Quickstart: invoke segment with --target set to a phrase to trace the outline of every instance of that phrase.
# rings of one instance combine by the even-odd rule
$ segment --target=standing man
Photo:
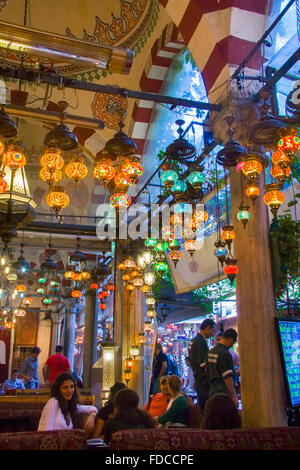
[[[206,363],[206,367],[209,386],[209,397],[219,393],[224,393],[232,397],[233,400],[238,408],[238,401],[234,385],[234,369],[233,360],[229,350],[237,340],[237,333],[234,329],[230,328],[224,331],[224,334],[218,344],[209,351]]]
[[[24,384],[26,389],[39,389],[38,362],[38,356],[42,350],[38,346],[34,346],[31,350],[31,354],[24,360],[21,366],[20,374],[20,378],[24,379]]]
[[[63,346],[59,345],[56,348],[56,353],[48,357],[47,361],[44,365],[42,370],[45,384],[51,384],[55,381],[56,377],[62,373],[67,372],[72,374],[69,361],[67,357],[62,354],[63,350]]]
[[[205,405],[206,400],[208,399],[209,389],[207,377],[205,368],[208,351],[207,339],[214,335],[213,334],[215,324],[214,320],[210,319],[205,319],[200,326],[200,331],[192,341],[189,347],[189,352],[188,359],[190,363],[193,373],[195,380],[194,386],[197,393],[199,407],[203,410]]]
[[[150,391],[150,395],[154,394],[159,392],[159,386],[160,378],[165,375],[167,374],[168,364],[168,359],[167,355],[163,353],[162,345],[158,342],[155,347],[155,349],[154,354],[155,358],[153,366],[151,382]]]

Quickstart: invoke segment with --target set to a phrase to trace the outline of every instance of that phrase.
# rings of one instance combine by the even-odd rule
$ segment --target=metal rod
[[[133,199],[132,204],[135,203],[138,197],[153,178],[158,172],[162,166],[166,161],[167,159],[167,155],[162,161],[155,171],[150,177],[147,181],[138,192],[134,198]]]
[[[85,91],[115,95],[121,95],[130,98],[150,101],[169,104],[179,106],[189,107],[198,109],[202,109],[219,112],[222,108],[222,105],[218,104],[213,104],[178,98],[152,93],[141,92],[115,86],[97,84],[68,78],[57,75],[53,75],[44,73],[40,73],[32,70],[19,69],[15,69],[11,67],[0,67],[0,75],[16,79],[20,79],[24,81],[45,83],[54,85],[55,86],[63,86],[67,88],[79,89]]]
[[[243,70],[245,66],[249,61],[251,58],[257,51],[263,43],[264,41],[271,32],[290,8],[295,2],[295,0],[290,0],[290,1],[287,5],[277,17],[267,30],[265,32],[263,36],[261,37],[252,50],[239,66],[235,71],[231,77],[233,79],[237,79],[240,74]]]

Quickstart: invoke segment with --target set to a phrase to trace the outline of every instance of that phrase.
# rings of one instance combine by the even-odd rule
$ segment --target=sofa
[[[76,429],[71,430],[32,432],[4,433],[0,434],[0,450],[7,450],[11,451],[22,450],[45,450],[49,451],[56,450],[87,450],[87,442],[85,434],[82,430]]]
[[[271,427],[267,428],[262,428],[223,430],[208,430],[185,428],[162,428],[119,431],[113,434],[110,446],[111,450],[185,450],[289,450],[300,450],[300,427]]]

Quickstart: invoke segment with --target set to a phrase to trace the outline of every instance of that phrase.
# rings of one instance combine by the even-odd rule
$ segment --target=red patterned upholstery
[[[0,404],[0,434],[4,432],[23,431],[33,431],[37,429],[39,420],[43,409],[46,403],[38,402],[28,402],[24,403],[16,402],[4,402]]]
[[[63,430],[65,431],[51,431],[35,432],[13,433],[4,433],[0,434],[0,450],[87,450],[87,443],[85,433],[81,430],[73,430],[69,431]]]
[[[112,435],[111,450],[283,450],[287,449],[300,450],[300,427],[273,427],[269,428],[239,429],[214,431],[195,429],[165,429],[161,428],[153,429],[131,430],[120,431]]]

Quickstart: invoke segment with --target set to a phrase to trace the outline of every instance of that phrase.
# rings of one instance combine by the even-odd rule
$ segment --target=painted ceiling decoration
[[[120,116],[126,113],[127,107],[127,98],[123,96],[119,95],[111,95],[100,93],[96,93],[92,104],[92,108],[93,114],[95,118],[102,119],[105,123],[106,127],[114,129],[118,128],[120,120]]]

